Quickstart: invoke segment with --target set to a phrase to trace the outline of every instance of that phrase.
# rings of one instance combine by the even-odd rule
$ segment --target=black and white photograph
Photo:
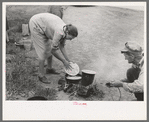
[[[108,108],[106,108],[107,104],[112,104],[113,109],[118,112],[120,108],[126,111],[121,113],[127,113],[126,104],[134,105],[134,111],[144,110],[141,115],[137,113],[132,115],[132,119],[130,116],[120,115],[119,117],[111,115],[111,117],[107,111],[107,115],[112,120],[120,119],[145,120],[146,118],[146,103],[147,99],[146,94],[147,87],[146,78],[146,59],[147,55],[146,48],[146,2],[96,2],[98,3],[92,2],[85,3],[81,2],[63,3],[54,2],[50,3],[31,3],[23,2],[19,3],[15,2],[3,2],[3,9],[2,14],[3,18],[3,50],[5,50],[3,54],[4,59],[3,62],[3,77],[3,101],[5,111],[9,111],[5,104],[11,104],[8,102],[13,102],[17,105],[24,103],[25,105],[34,104],[33,106],[47,105],[54,104],[51,108],[56,114],[55,105],[57,109],[60,106],[63,110],[59,110],[58,115],[65,110],[66,104],[70,105],[69,109],[70,111],[77,107],[75,112],[79,112],[83,107],[83,112],[89,106],[90,109],[102,109],[105,113]],[[77,119],[76,115],[68,116],[51,117],[45,117],[45,121],[49,118],[52,120],[60,119],[64,120],[79,119],[89,120],[90,111],[83,119],[83,116]],[[5,114],[4,118],[10,119],[14,117],[18,120],[22,119],[21,116],[17,117]],[[94,120],[108,120],[108,117],[101,116],[103,117],[90,118]],[[103,106],[105,102],[105,111]],[[46,112],[45,116],[49,116]],[[31,118],[35,118],[34,114]],[[25,119],[29,120],[29,116]],[[116,110],[113,106],[115,104]],[[40,116],[36,118],[39,120]]]

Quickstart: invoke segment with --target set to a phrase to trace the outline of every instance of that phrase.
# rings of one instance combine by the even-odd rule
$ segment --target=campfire
[[[60,85],[59,90],[62,90],[67,93],[71,93],[70,94],[69,96],[76,95],[83,96],[81,97],[86,97],[90,96],[91,93],[95,92],[95,87],[94,89],[92,82],[93,84],[95,73],[96,72],[89,70],[82,70],[82,74],[78,74],[74,76],[73,76],[66,74],[64,79],[63,80],[61,79],[60,78],[59,83]]]

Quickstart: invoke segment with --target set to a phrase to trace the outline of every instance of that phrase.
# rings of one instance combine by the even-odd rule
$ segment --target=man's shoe
[[[49,82],[47,78],[44,76],[40,77],[42,76],[38,76],[39,80],[44,83],[46,84],[50,84],[52,82]]]
[[[48,67],[46,70],[46,74],[61,74],[55,71],[57,70],[53,69],[48,69]]]

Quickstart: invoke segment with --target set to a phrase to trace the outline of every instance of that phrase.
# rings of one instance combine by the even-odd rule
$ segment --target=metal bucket
[[[81,85],[86,86],[87,86],[93,83],[93,82],[96,72],[91,70],[82,70],[82,76]]]

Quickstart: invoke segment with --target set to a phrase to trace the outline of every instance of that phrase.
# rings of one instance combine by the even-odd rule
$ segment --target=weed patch
[[[13,57],[12,55],[10,60],[6,62],[6,92],[13,95],[16,94],[18,94],[20,90],[23,91],[25,91],[27,89],[28,91],[36,87],[36,83],[38,80],[37,76],[33,76],[34,73],[36,69],[34,65],[32,65],[31,60],[27,60],[25,56],[25,51],[18,48],[16,48],[12,43],[11,47],[12,46],[10,50],[6,53],[13,54]],[[8,50],[9,48],[10,44],[7,48]]]

